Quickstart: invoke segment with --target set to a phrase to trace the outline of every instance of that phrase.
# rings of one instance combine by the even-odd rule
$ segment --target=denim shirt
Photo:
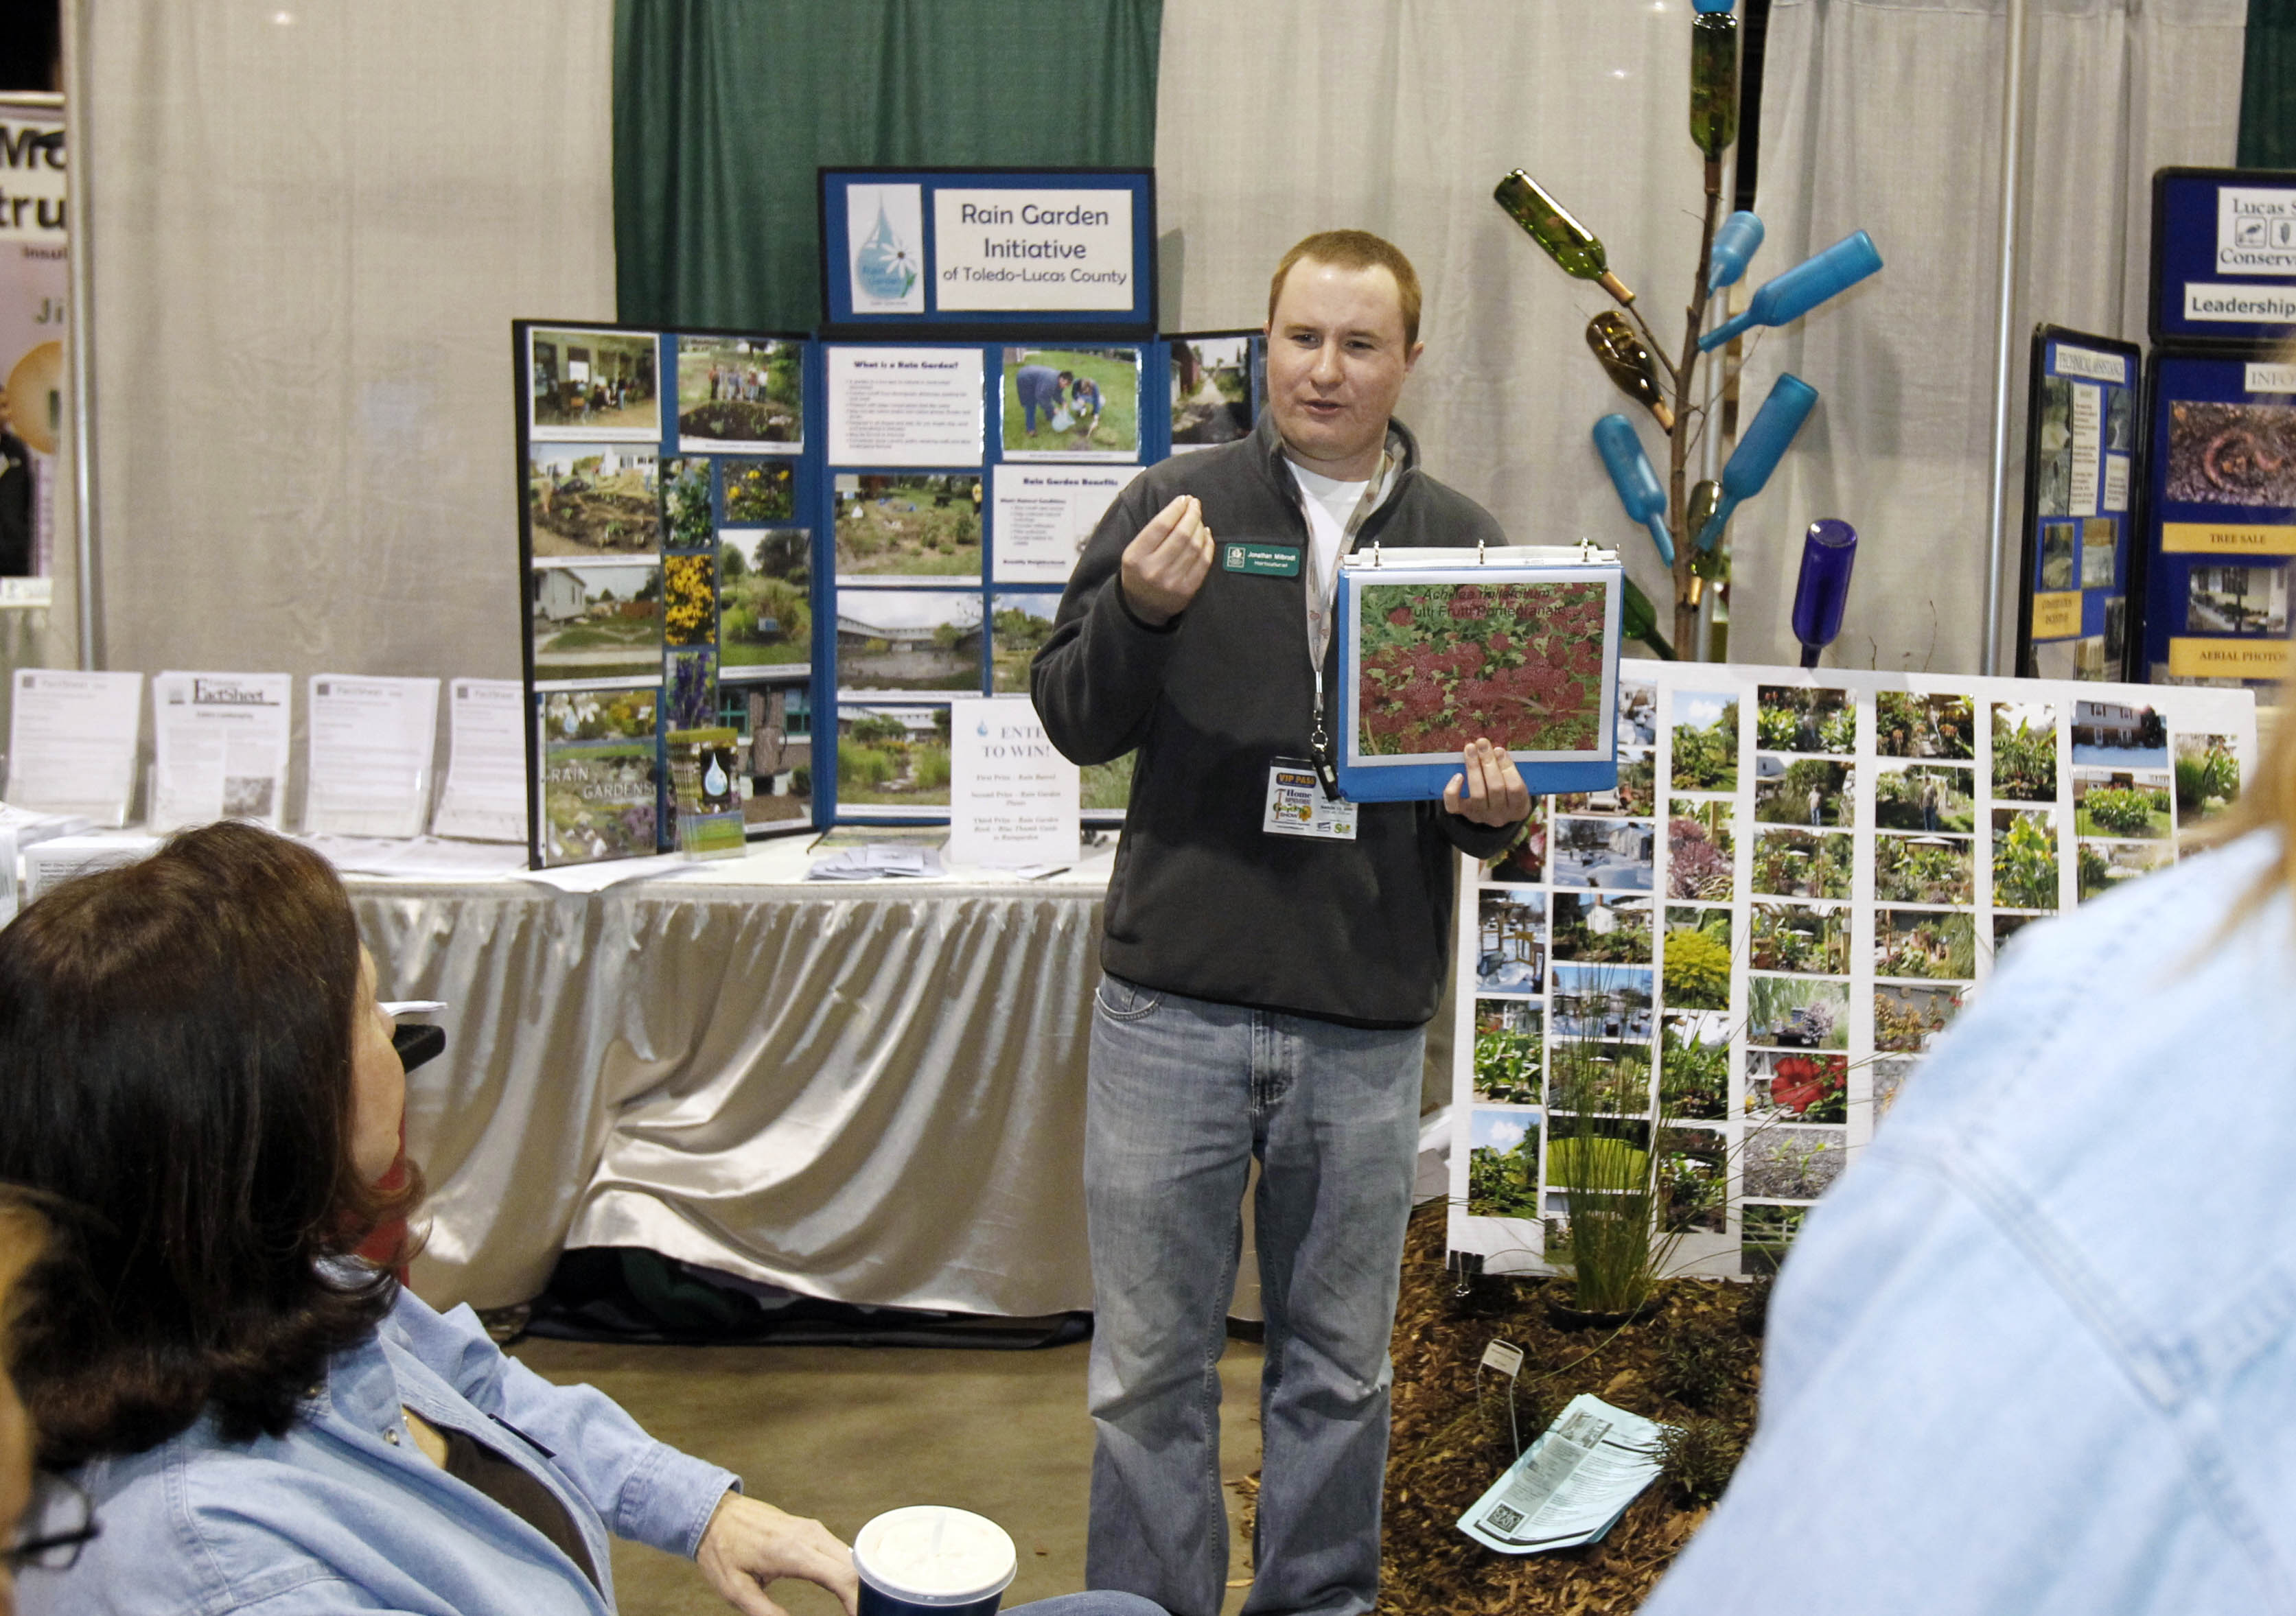
[[[1908,1612],[2037,1616],[2296,1611],[2296,913],[2284,891],[2231,933],[2226,920],[2281,853],[2278,837],[2261,832],[2137,882],[2065,919],[2021,932],[1995,977],[1916,1073],[1862,1159],[1811,1215],[1783,1272],[1771,1308],[1758,1435],[1726,1495],[1651,1602],[1644,1616]]]
[[[652,1440],[621,1408],[591,1387],[559,1388],[502,1354],[465,1305],[442,1316],[406,1290],[366,1343],[337,1355],[285,1436],[227,1445],[208,1416],[176,1438],[143,1454],[94,1462],[80,1471],[103,1530],[69,1573],[29,1571],[19,1582],[22,1612],[261,1612],[266,1616],[361,1610],[447,1616],[603,1616],[613,1609],[608,1531],[690,1558],[721,1497],[738,1478]],[[521,1465],[559,1498],[587,1547],[604,1593],[537,1530],[422,1457],[406,1429],[402,1405],[440,1430],[460,1430]]]

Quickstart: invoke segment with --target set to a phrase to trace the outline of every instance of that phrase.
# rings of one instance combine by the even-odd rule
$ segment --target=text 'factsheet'
[[[983,461],[984,406],[982,351],[976,347],[831,347],[827,360],[829,410],[828,457],[833,466],[974,467]]]
[[[48,812],[84,814],[99,826],[124,827],[131,798],[144,680],[141,673],[86,673],[20,668],[15,676],[8,758],[7,801],[14,806]]]
[[[434,678],[397,679],[317,674],[310,681],[308,789],[303,828],[308,834],[412,837],[423,829],[432,775],[439,680]]]
[[[1073,864],[1079,854],[1079,770],[1054,749],[1031,702],[1022,698],[961,699],[952,704],[950,860],[959,864],[1006,869]]]
[[[995,583],[1063,584],[1069,579],[1094,528],[1119,493],[1138,471],[1137,466],[1059,468],[1000,464],[993,471],[995,548],[993,575]]]
[[[521,842],[526,840],[527,778],[521,681],[457,678],[451,681],[449,694],[449,763],[433,830],[437,836],[476,840]]]
[[[158,832],[226,819],[252,820],[276,830],[281,828],[289,760],[292,674],[167,672],[154,680],[155,755],[150,828]]]

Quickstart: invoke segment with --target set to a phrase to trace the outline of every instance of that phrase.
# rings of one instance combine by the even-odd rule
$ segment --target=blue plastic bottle
[[[1700,351],[1709,353],[1751,326],[1783,326],[1882,267],[1882,259],[1868,234],[1860,230],[1759,288],[1745,312],[1700,337]]]
[[[1671,567],[1675,559],[1674,548],[1664,521],[1666,497],[1631,423],[1622,414],[1611,413],[1601,418],[1593,428],[1593,437],[1628,516],[1647,527],[1664,562]]]

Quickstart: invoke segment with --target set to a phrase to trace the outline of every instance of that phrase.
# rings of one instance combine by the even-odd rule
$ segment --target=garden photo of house
[[[1549,837],[1546,799],[1534,799],[1530,812],[1513,843],[1489,865],[1488,880],[1536,885],[1544,883]]]
[[[2170,776],[2077,769],[2073,772],[2076,831],[2079,837],[2164,839],[2174,834]]]
[[[834,477],[836,574],[840,576],[880,577],[892,575],[979,579],[982,567],[980,506],[983,488],[978,474],[838,474]]]
[[[535,556],[568,557],[656,552],[663,547],[656,490],[658,453],[652,445],[535,444],[529,446],[527,502],[530,541]]]
[[[1856,709],[1846,690],[1764,685],[1758,687],[1757,746],[1761,750],[1852,755],[1856,742]]]
[[[1669,802],[1667,894],[1669,897],[1726,902],[1732,895],[1736,804],[1726,800],[1702,801],[1677,798]]]
[[[1648,892],[1652,887],[1656,833],[1654,822],[1647,820],[1560,819],[1555,821],[1552,845],[1555,884],[1564,886]]]
[[[1651,901],[1648,897],[1625,897],[1589,893],[1556,893],[1554,901],[1553,940],[1555,958],[1602,963],[1648,964],[1652,959]]]
[[[722,668],[800,668],[809,665],[812,649],[810,587],[811,534],[801,528],[774,528],[754,535],[738,534],[723,536],[718,550],[719,642]]]
[[[1758,757],[1754,816],[1759,822],[1824,828],[1849,826],[1853,820],[1855,765],[1803,758],[1791,762],[1765,753]]]
[[[662,642],[660,562],[652,559],[589,566],[537,567],[529,572],[535,679],[538,681],[640,677],[659,681]]]
[[[1678,691],[1674,694],[1671,769],[1671,787],[1679,791],[1731,791],[1736,788],[1738,748],[1738,698],[1733,694],[1709,694]]]
[[[991,597],[990,641],[992,664],[992,694],[1029,693],[1029,668],[1035,654],[1047,641],[1062,596],[1048,592],[1001,592]]]
[[[800,343],[793,341],[707,335],[681,335],[677,339],[677,397],[679,448],[689,451],[748,447],[763,442],[784,445],[792,453],[802,447],[803,419]]]
[[[1171,441],[1176,451],[1234,441],[1249,435],[1252,425],[1250,395],[1250,336],[1240,335],[1198,339],[1174,337],[1170,342],[1171,390]]]
[[[845,704],[839,709],[837,750],[837,790],[840,811],[849,806],[947,808],[949,803],[950,758],[950,708],[944,703],[910,706]]]

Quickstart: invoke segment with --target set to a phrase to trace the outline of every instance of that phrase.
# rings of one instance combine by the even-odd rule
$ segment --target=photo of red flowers
[[[1520,753],[1595,752],[1603,747],[1610,715],[1602,710],[1606,600],[1604,584],[1592,580],[1491,584],[1431,582],[1365,585],[1359,595],[1359,664],[1357,670],[1357,745],[1362,755],[1456,755],[1479,737]]]

